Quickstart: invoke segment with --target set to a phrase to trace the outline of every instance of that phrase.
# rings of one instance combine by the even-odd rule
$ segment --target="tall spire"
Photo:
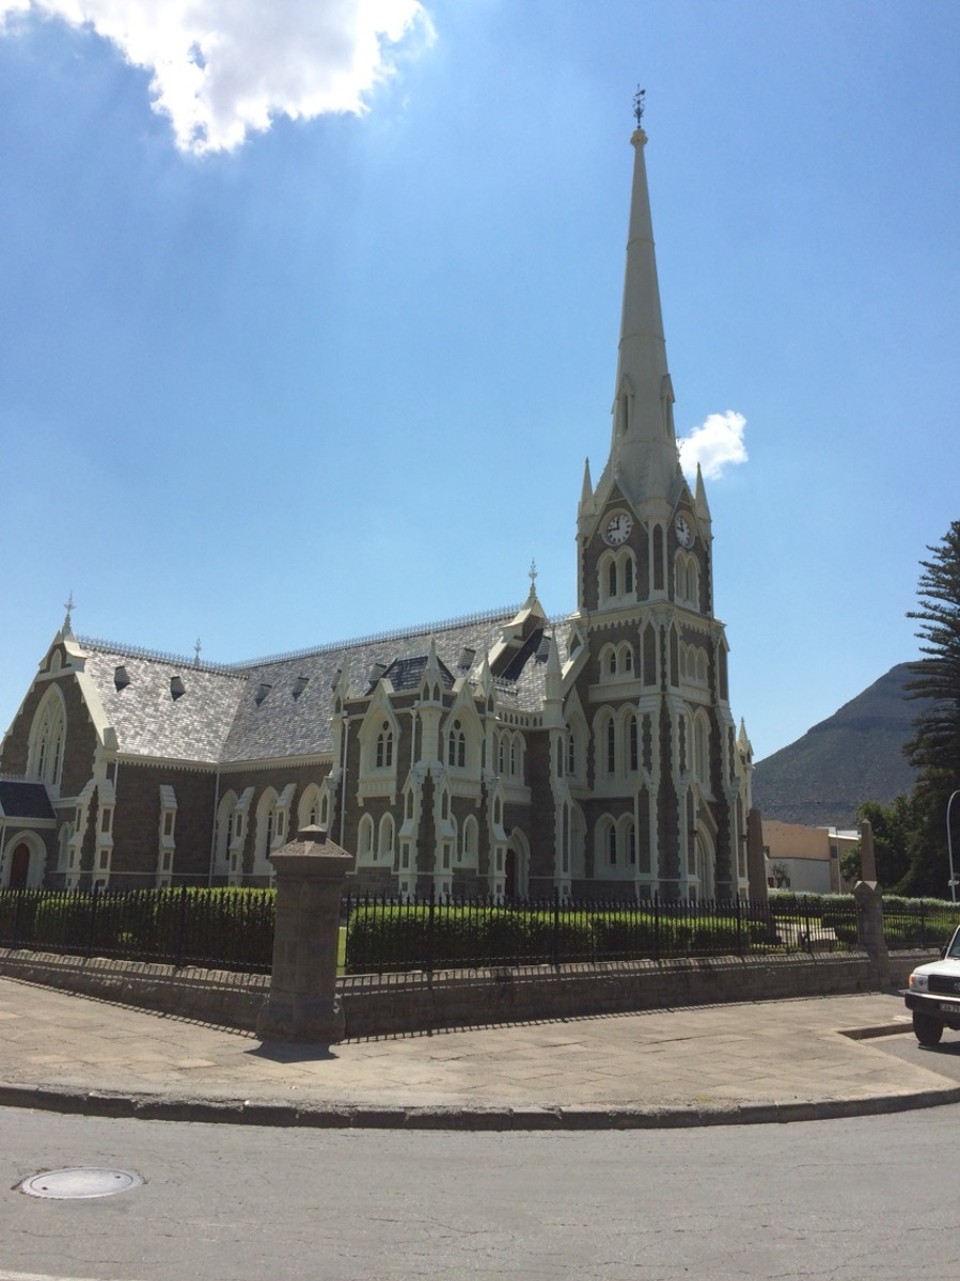
[[[642,94],[635,101],[637,125],[630,140],[635,152],[615,396],[609,469],[634,504],[657,498],[673,500],[678,496],[679,461],[673,423],[673,392],[667,363],[644,154],[647,136],[640,124],[642,113]]]

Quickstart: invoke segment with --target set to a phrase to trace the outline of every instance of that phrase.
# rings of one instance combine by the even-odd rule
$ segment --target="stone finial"
[[[877,874],[875,854],[872,829],[872,825],[869,820],[863,820],[861,824],[860,859],[860,880],[872,885],[876,885],[878,879]]]

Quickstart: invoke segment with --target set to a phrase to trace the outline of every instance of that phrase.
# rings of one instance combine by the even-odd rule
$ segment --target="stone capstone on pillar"
[[[328,1045],[344,1038],[345,1017],[336,990],[340,900],[347,873],[353,868],[353,856],[328,839],[322,828],[308,827],[270,857],[276,871],[276,917],[270,993],[258,1016],[256,1032],[261,1041],[283,1041]]]

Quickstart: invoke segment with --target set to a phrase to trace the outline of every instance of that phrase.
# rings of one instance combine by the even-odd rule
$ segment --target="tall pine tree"
[[[940,544],[928,548],[932,559],[923,561],[917,590],[918,608],[907,615],[919,623],[917,634],[923,659],[912,665],[913,676],[906,686],[908,697],[931,700],[914,722],[914,734],[903,750],[918,773],[913,802],[921,821],[906,883],[912,892],[945,894],[947,877],[946,811],[951,793],[960,787],[960,521],[954,521]],[[960,858],[960,798],[956,798],[953,829],[955,862]]]

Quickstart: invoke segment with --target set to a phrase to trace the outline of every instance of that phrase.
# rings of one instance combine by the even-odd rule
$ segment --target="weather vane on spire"
[[[645,105],[644,99],[646,91],[638,86],[633,103],[637,127],[641,128]]]
[[[68,601],[63,604],[66,612],[65,617],[63,631],[70,631],[72,628],[72,613],[75,606],[71,589],[68,597]]]
[[[535,583],[538,573],[535,560],[532,559],[530,569],[528,573],[531,583],[531,590],[535,590]]]

